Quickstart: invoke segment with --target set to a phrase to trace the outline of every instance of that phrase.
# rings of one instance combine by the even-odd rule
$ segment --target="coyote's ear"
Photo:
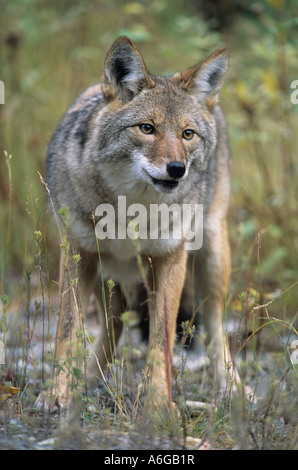
[[[185,71],[181,75],[181,87],[194,96],[200,101],[205,101],[208,108],[212,109],[217,102],[219,93],[224,81],[225,76],[228,68],[228,49],[225,47],[219,49],[199,64]]]
[[[131,100],[136,94],[140,93],[143,89],[152,87],[153,83],[143,59],[133,42],[128,37],[124,36],[117,39],[108,53],[106,58],[102,83],[103,87],[103,92],[107,100],[114,99],[116,96],[125,101]]]

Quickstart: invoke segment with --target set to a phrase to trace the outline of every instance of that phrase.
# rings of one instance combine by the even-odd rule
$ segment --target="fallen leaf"
[[[18,393],[19,393],[20,389],[19,388],[8,385],[2,382],[0,382],[0,403],[4,403],[6,401],[11,398]]]

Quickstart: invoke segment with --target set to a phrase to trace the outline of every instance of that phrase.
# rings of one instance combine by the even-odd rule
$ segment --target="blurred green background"
[[[39,229],[43,235],[43,268],[52,279],[57,277],[58,239],[46,205],[45,189],[37,172],[44,177],[47,144],[63,113],[81,91],[100,80],[105,56],[113,41],[119,36],[125,34],[135,41],[152,73],[166,74],[182,70],[197,63],[220,46],[227,45],[230,50],[230,70],[221,97],[221,104],[227,117],[232,155],[232,194],[229,218],[229,226],[233,257],[233,269],[230,296],[230,307],[236,314],[244,307],[239,295],[246,290],[252,305],[270,302],[270,314],[294,321],[298,308],[298,223],[297,191],[298,185],[298,104],[291,103],[291,83],[298,78],[298,0],[235,1],[219,0],[144,0],[139,2],[112,0],[75,1],[23,0],[0,1],[0,79],[5,83],[5,104],[0,106],[0,295],[13,296],[25,273],[35,268],[37,249],[33,233]]]

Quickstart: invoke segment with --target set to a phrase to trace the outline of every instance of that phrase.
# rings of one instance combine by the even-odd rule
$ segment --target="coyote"
[[[196,291],[200,297],[208,352],[220,387],[224,386],[226,375],[226,364],[230,359],[222,329],[221,315],[230,272],[230,250],[228,240],[226,217],[230,190],[230,175],[229,154],[224,117],[218,103],[218,98],[228,67],[228,51],[224,46],[197,65],[170,77],[155,76],[150,74],[138,49],[128,37],[119,37],[112,46],[107,55],[101,84],[92,86],[82,93],[66,112],[49,145],[47,161],[47,182],[52,203],[55,210],[68,207],[67,226],[69,249],[61,248],[60,275],[60,309],[56,338],[56,361],[64,361],[68,353],[79,346],[82,323],[92,291],[100,303],[101,332],[88,365],[88,376],[91,380],[102,376],[106,363],[110,361],[122,331],[121,315],[127,308],[127,292],[147,292],[150,322],[148,352],[152,366],[145,407],[168,407],[170,395],[168,373],[169,359],[175,340],[177,311],[194,312],[198,307]],[[140,204],[147,208],[152,204],[203,204],[203,245],[199,250],[186,251],[184,238],[144,238],[133,243],[129,237],[108,238],[99,240],[95,236],[96,207],[105,203],[117,209],[118,196],[125,196],[127,205]],[[69,379],[65,371],[56,371],[54,393],[56,405],[67,407]],[[112,302],[107,309],[110,317],[105,316],[104,297]],[[100,258],[100,274],[105,280],[97,280]],[[107,284],[110,278],[114,281],[112,286]]]

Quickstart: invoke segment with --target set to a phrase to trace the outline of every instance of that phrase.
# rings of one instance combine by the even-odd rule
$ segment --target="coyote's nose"
[[[167,166],[167,171],[169,176],[175,178],[180,178],[184,175],[186,170],[185,167],[184,163],[176,161],[172,161],[174,162],[170,162]]]

